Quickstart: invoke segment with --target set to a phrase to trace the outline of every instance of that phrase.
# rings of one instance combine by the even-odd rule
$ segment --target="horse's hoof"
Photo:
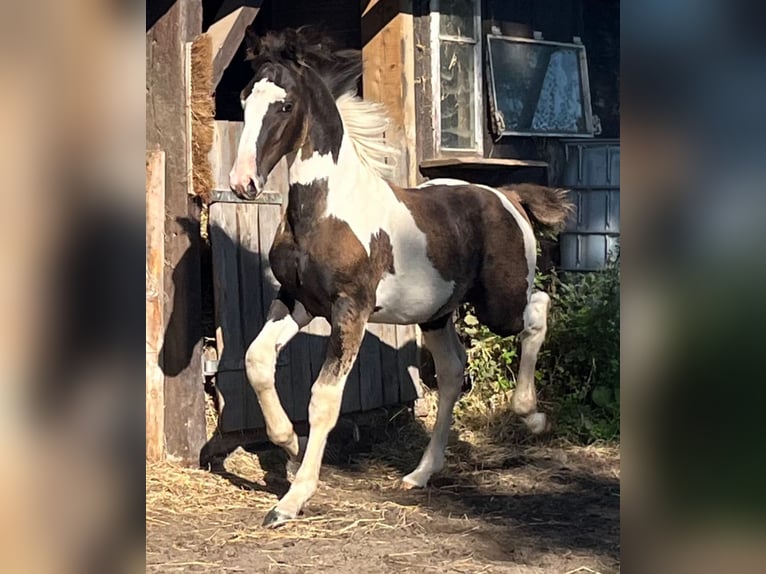
[[[268,512],[263,522],[263,527],[273,529],[278,527],[288,522],[294,518],[287,514],[280,511],[275,507]]]
[[[399,486],[401,490],[409,490],[420,489],[425,488],[427,481],[423,481],[405,476],[401,481]]]
[[[550,430],[550,425],[545,414],[538,412],[530,415],[525,418],[524,421],[531,433],[535,435],[541,434]]]

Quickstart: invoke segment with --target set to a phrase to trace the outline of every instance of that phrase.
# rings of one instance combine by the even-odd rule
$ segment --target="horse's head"
[[[237,157],[230,174],[230,186],[237,195],[246,199],[254,199],[262,192],[268,175],[281,158],[287,156],[289,163],[308,140],[312,115],[333,119],[334,99],[354,87],[361,70],[361,59],[358,53],[349,51],[333,52],[327,39],[307,29],[285,31],[278,34],[270,33],[260,39],[248,31],[248,59],[252,60],[255,76],[240,95],[244,111],[244,127],[239,144]],[[340,128],[340,120],[335,110],[336,124]]]

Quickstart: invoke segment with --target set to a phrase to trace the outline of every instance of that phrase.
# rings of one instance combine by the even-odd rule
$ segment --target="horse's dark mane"
[[[334,98],[348,92],[356,93],[357,81],[362,73],[362,65],[361,52],[357,50],[337,50],[335,42],[328,35],[313,27],[306,26],[295,29],[287,29],[278,32],[270,31],[260,37],[249,28],[246,37],[247,46],[246,59],[250,61],[255,72],[265,64],[274,63],[288,66],[293,65],[298,71],[303,67],[310,68],[322,79]]]

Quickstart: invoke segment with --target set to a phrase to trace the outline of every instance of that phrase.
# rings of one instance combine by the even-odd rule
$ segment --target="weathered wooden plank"
[[[258,205],[258,221],[262,266],[262,303],[265,316],[279,289],[279,285],[268,263],[268,253],[273,243],[274,237],[281,220],[281,205]],[[288,415],[292,418],[295,410],[293,403],[292,370],[288,345],[282,349],[277,359],[276,380],[277,391],[283,406]]]
[[[397,355],[398,349],[397,349],[396,326],[382,324],[376,326],[377,333],[381,343],[380,349],[381,365],[381,384],[384,404],[388,405],[395,404],[399,401],[399,371]]]
[[[420,385],[417,365],[417,342],[415,330],[415,326],[410,325],[406,326],[398,325],[396,328],[397,346],[398,350],[397,354],[397,358],[399,377],[399,398],[400,402],[405,403],[413,401],[419,397],[421,393],[419,386]]]
[[[161,151],[147,152],[146,163],[146,459],[152,461],[161,460],[164,456],[164,375],[160,367],[160,352],[162,345],[164,322],[163,318],[164,288],[164,215],[165,189],[165,154]]]
[[[257,206],[244,204],[229,207],[236,210],[238,238],[237,252],[238,260],[238,277],[240,297],[240,318],[242,330],[243,353],[242,357],[263,326],[265,319],[262,303],[262,286],[261,282],[262,264],[260,252],[260,243]],[[245,372],[244,391],[244,428],[256,428],[263,425],[263,417],[254,392],[247,381]]]
[[[383,403],[383,388],[381,382],[381,345],[378,332],[380,326],[371,324],[367,326],[367,331],[360,350],[360,406],[362,410],[369,410],[380,407]]]
[[[548,163],[544,161],[501,158],[460,157],[458,156],[425,160],[421,162],[420,167],[424,169],[440,167],[461,166],[467,166],[477,168],[495,169],[499,167],[535,167],[544,168],[548,167]]]
[[[247,27],[252,23],[258,13],[260,2],[255,6],[242,6],[223,16],[208,28],[206,33],[211,37],[213,50],[213,88],[217,86],[244,38]]]
[[[236,211],[238,242],[237,249],[240,292],[241,317],[243,337],[243,341],[246,348],[258,334],[265,321],[261,279],[262,268],[264,264],[260,246],[260,237],[258,223],[258,209],[257,205],[237,204],[232,206]]]
[[[415,47],[414,53],[415,95],[415,109],[419,112],[416,116],[416,149],[415,158],[418,165],[425,159],[431,159],[434,155],[434,139],[433,106],[439,102],[433,102],[431,79],[430,21],[430,13],[425,9],[413,16],[414,43]],[[416,184],[422,180],[419,173],[415,172]],[[433,80],[438,81],[438,77]],[[491,141],[488,137],[486,141]]]
[[[306,379],[293,379],[295,414],[297,420],[308,420],[308,408],[311,392],[311,386],[318,376],[326,356],[327,337],[330,333],[330,324],[323,317],[313,319],[303,331],[308,350],[310,369],[310,376]]]
[[[239,139],[243,128],[243,122],[224,121],[218,120],[214,122],[213,145],[209,157],[213,180],[213,187],[216,189],[229,189],[229,173],[234,163]]]
[[[402,70],[401,74],[402,82],[401,86],[403,114],[404,151],[400,161],[405,170],[406,183],[410,186],[415,186],[418,182],[418,168],[416,144],[417,117],[415,99],[415,85],[416,81],[415,68],[415,46],[414,35],[413,0],[399,0],[402,7],[399,17],[400,25],[400,38]]]
[[[238,244],[237,205],[215,204],[210,206],[209,218],[211,247],[212,251],[215,312],[219,361],[219,372],[216,378],[216,384],[224,400],[220,416],[220,424],[223,430],[232,430],[244,428],[245,418],[246,391],[241,368],[244,355],[244,345],[241,320],[239,266],[237,248]]]
[[[313,380],[312,375],[310,335],[302,332],[298,334],[288,346],[288,352],[290,353],[291,375],[290,385],[292,393],[292,412],[294,420],[307,420],[307,407],[310,396],[311,384]]]
[[[387,134],[388,139],[401,147],[401,155],[396,183],[400,185],[414,185],[417,180],[416,124],[415,91],[414,37],[412,9],[412,0],[401,0],[394,2],[383,0],[371,0],[367,5],[362,16],[363,56],[363,88],[365,98],[384,103],[395,126],[391,134]]]
[[[341,408],[341,413],[352,413],[361,410],[360,389],[360,363],[361,357],[358,356],[346,380]]]
[[[164,289],[167,301],[164,310],[166,328],[163,347],[163,369],[165,376],[165,439],[167,456],[185,464],[197,464],[200,451],[206,440],[205,423],[205,402],[201,361],[202,331],[201,309],[202,305],[199,221],[199,206],[189,195],[186,116],[185,101],[186,90],[184,76],[185,44],[201,32],[202,0],[187,0],[173,3],[165,13],[155,21],[146,35],[146,108],[147,112],[146,135],[146,149],[162,149],[166,154],[165,241],[165,267]]]

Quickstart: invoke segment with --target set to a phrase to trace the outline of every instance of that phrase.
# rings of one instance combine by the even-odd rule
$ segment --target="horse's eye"
[[[282,106],[280,111],[283,112],[287,113],[292,111],[293,107],[293,103],[291,102],[285,102]]]

